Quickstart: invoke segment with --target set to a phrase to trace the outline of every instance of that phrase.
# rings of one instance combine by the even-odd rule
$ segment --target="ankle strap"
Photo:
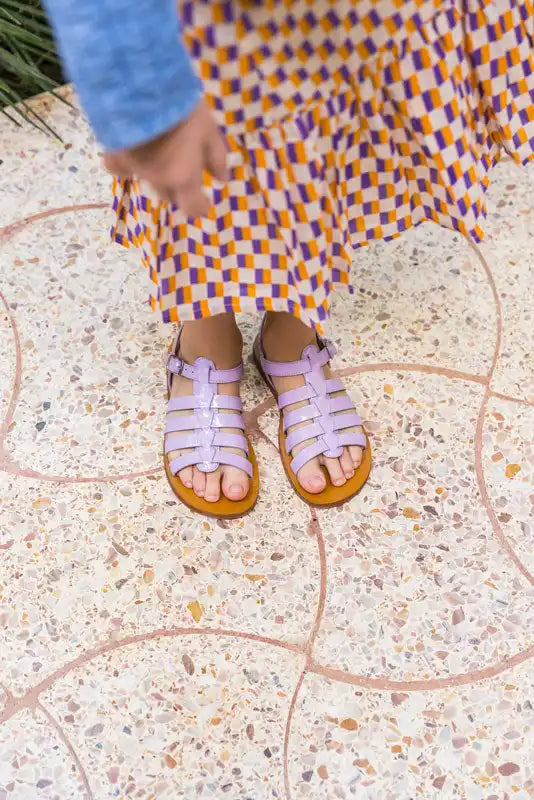
[[[183,375],[184,377],[194,381],[199,379],[199,367],[198,362],[208,360],[202,359],[197,359],[193,365],[188,364],[177,356],[170,354],[167,361],[167,371],[176,375]],[[208,362],[210,367],[209,374],[209,383],[214,384],[234,383],[242,378],[244,373],[244,368],[242,362],[234,368],[223,370],[219,370],[215,369],[213,362]]]
[[[320,351],[315,345],[310,345],[304,349],[301,359],[293,362],[276,362],[270,361],[264,357],[263,353],[260,354],[262,368],[266,375],[277,377],[285,377],[309,374],[316,367],[321,367],[328,363],[335,355],[336,351],[335,347],[332,342],[319,340],[323,346]]]

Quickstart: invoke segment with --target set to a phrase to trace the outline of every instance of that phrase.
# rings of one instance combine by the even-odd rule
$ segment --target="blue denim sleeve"
[[[179,21],[174,0],[44,0],[56,37],[59,51],[68,75],[74,83],[96,136],[108,151],[137,145],[154,138],[187,117],[202,97],[202,85],[179,38]]]

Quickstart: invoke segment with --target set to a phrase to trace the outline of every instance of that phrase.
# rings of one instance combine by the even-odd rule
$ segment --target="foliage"
[[[53,92],[63,81],[59,59],[56,53],[53,37],[44,12],[38,0],[0,0],[0,112],[9,117],[15,124],[20,125],[21,118],[54,135],[57,135],[38,114],[32,110],[26,102],[26,98],[45,91]]]

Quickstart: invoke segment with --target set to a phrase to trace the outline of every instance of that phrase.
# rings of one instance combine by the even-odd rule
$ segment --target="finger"
[[[132,170],[127,160],[122,155],[106,153],[102,159],[103,167],[111,174],[123,178],[131,177],[132,174]]]
[[[176,202],[174,198],[174,193],[169,190],[170,189],[154,186],[153,187],[157,194],[159,199],[162,204],[172,204]]]
[[[203,162],[202,151],[199,147],[196,152],[192,152],[187,162],[180,158],[175,159],[171,170],[164,178],[164,185],[160,187],[167,193],[168,201],[177,204],[184,215],[188,217],[195,218],[206,215],[210,208],[210,202],[203,192],[202,178],[203,172]],[[157,183],[161,185],[163,181]]]
[[[174,191],[170,190],[170,194],[173,202],[177,204],[182,212],[188,217],[195,218],[207,215],[210,209],[210,202],[206,195],[203,193],[200,184],[196,186],[190,185],[186,187],[182,187]]]
[[[227,182],[229,179],[229,172],[227,164],[227,150],[225,140],[218,129],[214,124],[214,130],[206,143],[205,150],[206,168],[216,179],[222,182]]]
[[[154,186],[161,203],[171,205],[177,205],[182,212],[188,217],[196,218],[208,214],[210,207],[210,202],[200,189],[196,189],[189,187],[178,190],[167,187],[162,187]]]

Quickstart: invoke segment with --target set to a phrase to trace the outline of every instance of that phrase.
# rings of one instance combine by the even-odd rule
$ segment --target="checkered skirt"
[[[206,96],[228,141],[231,178],[224,186],[205,176],[205,186],[213,202],[210,214],[204,219],[187,219],[176,206],[162,204],[146,185],[137,180],[115,181],[113,238],[126,246],[137,246],[154,285],[150,303],[168,323],[229,311],[286,310],[320,329],[328,313],[330,296],[336,285],[349,286],[349,271],[356,249],[376,239],[389,239],[427,219],[479,240],[489,170],[503,152],[522,163],[534,154],[534,0],[184,0],[180,6],[184,39],[205,87]]]

